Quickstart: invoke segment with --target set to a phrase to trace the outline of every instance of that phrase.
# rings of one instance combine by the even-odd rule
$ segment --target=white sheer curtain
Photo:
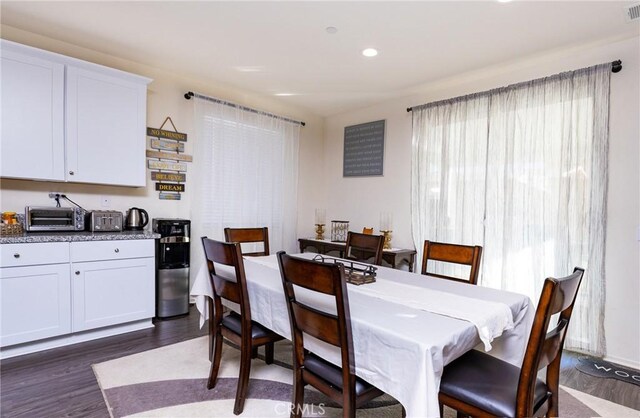
[[[536,303],[545,277],[568,275],[576,265],[586,268],[565,347],[600,355],[605,354],[604,323],[605,280],[604,261],[608,159],[608,128],[610,63],[478,94],[422,106],[413,110],[412,227],[416,247],[421,249],[424,239],[484,246],[480,284],[526,294]]]
[[[192,263],[197,269],[204,261],[200,241],[201,235],[224,241],[224,227],[268,227],[271,253],[281,250],[292,252],[296,250],[298,159],[300,125],[266,114],[252,112],[220,103],[194,97],[196,135],[194,147],[194,188],[191,194],[193,235]]]

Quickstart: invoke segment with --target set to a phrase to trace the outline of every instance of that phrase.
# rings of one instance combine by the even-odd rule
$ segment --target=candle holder
[[[383,250],[384,249],[390,249],[392,248],[391,245],[392,231],[390,230],[383,230],[379,231],[381,232],[384,238]]]
[[[315,229],[316,236],[315,237],[316,240],[324,240],[324,224],[320,224],[315,224],[316,228]]]

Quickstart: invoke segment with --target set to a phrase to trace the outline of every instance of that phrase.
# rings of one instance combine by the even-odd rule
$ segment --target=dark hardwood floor
[[[615,379],[593,377],[576,369],[577,361],[584,355],[567,351],[564,351],[561,366],[560,384],[592,395],[596,397],[605,399],[640,411],[640,387],[632,384]]]
[[[205,335],[207,326],[200,330],[198,325],[199,313],[192,306],[190,315],[172,320],[157,321],[155,328],[73,345],[0,361],[0,417],[109,417],[108,411],[90,365]],[[639,410],[640,388],[617,380],[596,378],[580,372],[574,368],[579,355],[565,351],[562,367],[561,384]]]
[[[93,364],[179,342],[207,334],[207,327],[199,328],[199,315],[195,307],[191,307],[191,311],[188,316],[156,322],[154,328],[101,339],[7,359],[0,362],[0,417],[110,417],[91,366]]]

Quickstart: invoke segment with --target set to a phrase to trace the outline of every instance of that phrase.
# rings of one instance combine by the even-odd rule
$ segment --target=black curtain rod
[[[302,126],[306,126],[305,122],[295,120],[281,116],[258,110],[215,98],[203,95],[189,91],[183,95],[185,99],[189,100],[193,97],[196,97],[205,100],[217,103],[247,111],[258,114],[261,114],[269,116],[292,123],[299,124]]]
[[[612,61],[611,66],[612,64],[611,70],[613,73],[617,73],[621,71],[622,69],[622,61],[620,60],[614,60],[616,61]],[[407,112],[412,112],[413,108],[414,107],[409,107],[405,110],[407,110]]]

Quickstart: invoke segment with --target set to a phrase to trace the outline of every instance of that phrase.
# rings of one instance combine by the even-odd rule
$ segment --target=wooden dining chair
[[[522,366],[519,368],[485,353],[472,350],[445,367],[440,385],[439,402],[462,413],[476,417],[488,416],[505,417],[558,416],[558,394],[560,365],[565,336],[568,327],[576,297],[584,272],[582,268],[575,268],[572,275],[559,279],[547,278],[543,287],[530,334]],[[548,331],[551,316],[560,313],[554,330]],[[546,366],[546,383],[537,378],[538,371]]]
[[[269,255],[269,244],[268,227],[249,228],[227,228],[224,229],[225,239],[227,242],[248,243],[256,244],[261,242],[263,247],[262,251],[248,252],[241,253],[246,256],[265,256]]]
[[[478,276],[482,251],[482,246],[470,246],[453,244],[436,242],[425,240],[423,249],[422,274],[461,282],[465,283],[476,284]],[[470,266],[470,270],[468,279],[455,277],[443,274],[429,273],[427,267],[429,260]]]
[[[384,237],[380,235],[363,234],[349,231],[347,237],[344,258],[366,262],[373,258],[372,264],[381,265],[383,252]]]
[[[292,257],[280,251],[278,258],[291,326],[294,372],[292,418],[301,416],[303,409],[304,386],[308,383],[343,407],[343,417],[355,417],[355,409],[383,393],[380,390],[355,375],[355,369],[349,306],[343,265],[328,264]],[[304,349],[304,333],[340,348],[341,368]],[[311,294],[321,295],[325,298],[329,296],[331,300],[331,311],[335,307],[335,314],[320,310],[300,301],[297,297],[297,291],[294,285],[305,289],[305,301],[309,300]]]
[[[234,408],[234,415],[242,413],[248,388],[252,351],[261,346],[265,345],[265,362],[270,365],[273,361],[274,343],[284,338],[252,320],[243,261],[239,243],[225,243],[202,237],[203,245],[213,291],[213,299],[209,298],[209,325],[210,347],[213,351],[210,373],[206,388],[211,389],[215,387],[221,360],[223,337],[240,347],[241,356],[239,377]],[[229,315],[223,316],[222,298],[240,305],[240,313],[231,312]],[[215,263],[231,267],[234,273],[232,278],[229,274],[217,273]]]

